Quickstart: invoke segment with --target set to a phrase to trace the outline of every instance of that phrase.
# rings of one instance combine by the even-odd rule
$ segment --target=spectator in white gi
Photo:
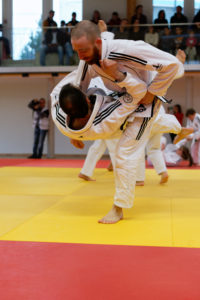
[[[187,140],[191,140],[191,154],[195,165],[200,165],[200,114],[196,113],[195,109],[191,108],[186,111],[187,123],[187,127],[191,127],[194,129],[194,133],[188,136],[187,139]]]

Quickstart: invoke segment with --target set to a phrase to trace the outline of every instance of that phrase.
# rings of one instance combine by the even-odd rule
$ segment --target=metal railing
[[[50,42],[53,38],[53,46],[49,46],[49,49],[45,49],[45,65],[75,65],[79,62],[76,53],[71,53],[70,60],[65,57],[69,54],[67,53],[66,42],[70,48],[70,33],[71,27],[63,27],[59,28],[48,27],[44,28],[39,28],[33,31],[25,29],[6,29],[7,36],[0,37],[0,62],[2,66],[40,66],[42,51],[44,50],[46,34],[50,32]],[[108,31],[112,31],[115,35],[115,38],[134,40],[143,40],[162,50],[175,55],[178,49],[184,50],[186,54],[186,64],[200,64],[200,23],[152,24],[137,24],[131,25],[122,23],[121,25],[116,26],[108,26]],[[63,49],[63,62],[59,61],[59,54],[58,47],[59,50]]]

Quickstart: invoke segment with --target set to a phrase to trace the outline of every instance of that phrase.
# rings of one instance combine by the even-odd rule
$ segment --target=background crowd
[[[114,32],[116,39],[122,39],[143,40],[150,44],[174,55],[176,55],[178,49],[184,50],[186,54],[186,60],[188,63],[196,61],[200,61],[200,11],[193,17],[192,24],[189,24],[187,16],[183,14],[183,10],[181,6],[176,6],[176,13],[170,17],[170,23],[168,23],[164,10],[160,10],[156,19],[153,20],[153,26],[149,25],[152,21],[147,19],[147,17],[143,12],[143,5],[138,5],[131,19],[121,18],[117,11],[113,11],[109,20],[104,20],[107,24],[108,30]],[[42,43],[40,49],[40,65],[46,65],[46,53],[57,53],[59,65],[70,65],[77,64],[78,60],[76,55],[73,51],[70,40],[71,28],[77,24],[76,12],[73,12],[71,20],[62,20],[59,25],[54,19],[54,15],[56,18],[56,13],[52,10],[50,10],[47,18],[42,23]],[[9,41],[3,34],[3,28],[0,23],[0,41],[3,44],[2,59],[11,58]],[[97,24],[100,19],[103,19],[100,11],[96,10],[92,13],[91,21]]]
[[[143,40],[150,44],[174,55],[176,55],[178,49],[184,50],[186,54],[186,58],[187,62],[198,60],[200,60],[200,11],[195,15],[192,21],[193,25],[187,25],[189,19],[182,12],[182,6],[176,6],[176,13],[170,18],[170,25],[165,16],[165,10],[160,10],[153,26],[147,25],[149,23],[147,18],[143,13],[143,6],[139,4],[136,8],[135,13],[132,17],[130,22],[125,18],[120,18],[118,12],[113,12],[109,21],[107,22],[108,30],[115,33],[115,39],[122,39]],[[73,51],[70,40],[70,36],[71,28],[79,22],[76,18],[76,12],[72,12],[72,19],[68,21],[62,20],[59,28],[54,19],[55,12],[51,9],[47,19],[43,21],[43,31],[44,39],[41,47],[40,62],[41,65],[45,65],[45,57],[47,53],[58,52],[59,62],[60,65],[69,65],[74,63],[73,58],[75,54]],[[97,24],[100,19],[102,19],[101,14],[97,9],[92,13],[91,21]]]

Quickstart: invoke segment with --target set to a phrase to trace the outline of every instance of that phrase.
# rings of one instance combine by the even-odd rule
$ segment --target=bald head
[[[102,47],[102,41],[100,37],[100,32],[98,26],[90,21],[84,20],[76,25],[72,32],[71,37],[71,41],[74,51],[76,51],[80,59],[83,60],[89,64],[99,64],[99,61],[101,57]]]
[[[84,36],[90,41],[94,43],[97,38],[100,38],[100,31],[97,25],[92,22],[87,20],[84,20],[80,22],[73,28],[71,35],[71,39],[79,39]]]

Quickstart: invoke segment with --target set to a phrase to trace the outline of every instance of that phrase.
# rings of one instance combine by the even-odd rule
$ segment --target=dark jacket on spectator
[[[173,23],[187,23],[188,21],[187,17],[184,15],[183,14],[177,15],[177,13],[175,13],[173,17],[172,15],[170,22]]]
[[[57,23],[52,19],[51,19],[48,17],[47,19],[43,21],[43,27],[57,27]]]
[[[62,31],[58,29],[55,29],[56,33],[56,40],[58,45],[64,46],[67,40],[67,35]],[[53,36],[53,31],[50,29],[46,31],[44,38],[43,44],[47,45],[52,44]]]
[[[167,24],[168,26],[168,21],[165,19],[161,19],[157,18],[156,20],[155,18],[154,24]],[[164,27],[166,26],[155,26],[155,31],[160,30],[164,30]]]
[[[131,24],[133,24],[137,18],[139,20],[139,24],[147,24],[147,18],[144,14],[140,15],[139,19],[136,14],[132,16],[131,20]]]

